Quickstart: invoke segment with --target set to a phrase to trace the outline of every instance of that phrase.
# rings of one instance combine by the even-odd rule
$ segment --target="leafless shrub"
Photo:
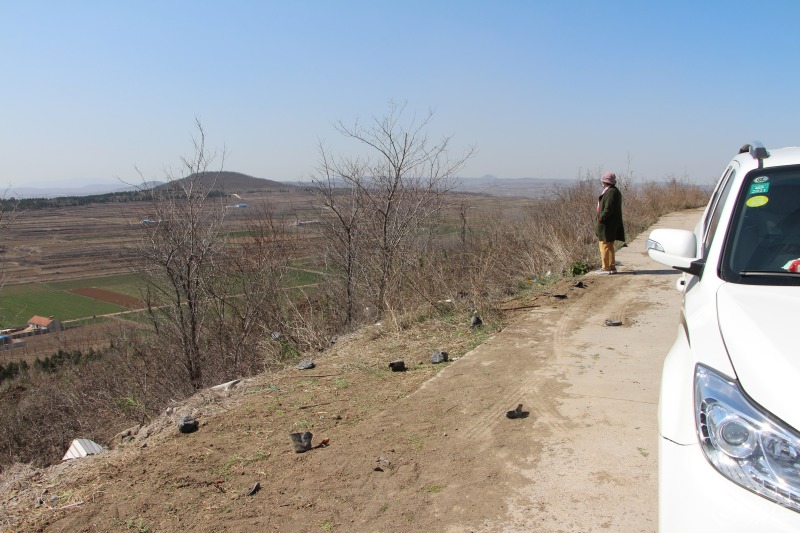
[[[403,285],[408,272],[415,267],[415,252],[425,229],[443,207],[446,194],[454,188],[456,174],[473,152],[469,149],[465,155],[451,159],[449,136],[431,144],[426,134],[434,113],[430,112],[420,120],[404,117],[405,105],[390,103],[387,115],[364,124],[357,121],[351,126],[338,121],[336,128],[341,135],[356,142],[369,151],[367,156],[336,156],[320,145],[320,161],[314,183],[314,191],[323,210],[320,214],[328,245],[326,255],[333,273],[331,277],[339,283],[344,303],[344,323],[348,325],[359,319],[358,309],[371,308],[376,310],[379,316],[388,315],[396,325],[407,306]]]
[[[144,299],[154,336],[160,341],[156,352],[166,352],[160,360],[165,363],[169,357],[178,362],[174,376],[188,381],[195,390],[238,376],[246,375],[261,367],[260,340],[273,331],[280,331],[284,316],[285,296],[281,288],[293,247],[282,226],[277,224],[267,208],[251,215],[245,236],[231,237],[225,231],[226,207],[224,198],[215,186],[217,172],[209,169],[216,155],[206,150],[204,132],[199,123],[194,156],[182,159],[182,172],[168,175],[169,181],[165,187],[154,189],[151,208],[154,218],[148,220],[135,254],[143,260]]]

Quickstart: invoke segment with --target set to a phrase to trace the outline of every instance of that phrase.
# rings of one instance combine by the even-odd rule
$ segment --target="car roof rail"
[[[754,141],[750,144],[746,144],[741,147],[738,154],[748,153],[755,159],[760,161],[769,157],[769,153],[760,141]]]

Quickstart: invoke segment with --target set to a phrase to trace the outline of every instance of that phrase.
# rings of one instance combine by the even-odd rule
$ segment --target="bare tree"
[[[198,388],[203,385],[203,333],[208,317],[208,303],[224,244],[222,226],[225,216],[225,209],[222,200],[209,195],[215,183],[215,172],[209,170],[214,157],[205,147],[205,132],[198,121],[199,134],[194,140],[194,155],[182,158],[182,173],[180,177],[170,172],[166,186],[152,190],[155,218],[148,221],[138,251],[147,268],[146,300],[148,312],[157,334],[171,338],[180,348],[182,365],[193,387]]]
[[[226,228],[226,195],[220,192],[222,183],[217,183],[224,160],[223,152],[218,170],[211,170],[217,155],[207,150],[202,126],[198,121],[193,156],[183,158],[180,173],[168,173],[168,183],[152,190],[152,210],[143,222],[143,233],[135,252],[141,260],[148,317],[158,342],[147,346],[147,350],[159,352],[164,368],[175,368],[175,360],[183,377],[195,390],[210,385],[212,381],[247,375],[263,368],[260,346],[263,338],[283,329],[287,295],[283,288],[283,281],[294,246],[281,225],[277,223],[267,205],[250,208],[245,232],[231,237]]]
[[[366,125],[356,120],[352,126],[340,121],[334,125],[339,133],[367,148],[368,156],[336,156],[321,146],[318,174],[313,180],[315,193],[328,212],[323,212],[330,257],[336,258],[346,286],[346,320],[351,322],[357,297],[382,312],[397,310],[401,299],[404,274],[416,259],[414,245],[426,227],[443,207],[446,196],[456,185],[456,175],[474,151],[471,147],[463,155],[450,159],[450,137],[444,137],[437,143],[431,143],[427,134],[434,113],[430,111],[420,119],[415,116],[406,119],[406,106],[390,102],[388,112],[381,118],[374,117]]]
[[[320,145],[321,160],[318,169],[319,175],[314,180],[314,191],[323,209],[321,217],[326,238],[327,260],[332,263],[333,271],[341,273],[344,287],[344,321],[347,325],[353,322],[357,295],[357,269],[361,240],[361,224],[365,208],[362,184],[365,180],[365,166],[357,159],[348,159],[335,158]]]

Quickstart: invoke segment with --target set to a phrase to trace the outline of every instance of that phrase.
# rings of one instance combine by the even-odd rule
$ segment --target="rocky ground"
[[[244,381],[228,391],[207,390],[175,408],[109,452],[38,471],[21,466],[6,472],[0,480],[0,531],[349,531],[377,532],[440,531],[656,531],[657,383],[662,359],[676,333],[680,295],[674,288],[678,275],[648,259],[644,251],[645,233],[620,252],[621,272],[615,276],[586,275],[580,281],[566,280],[506,303],[509,325],[502,328],[489,316],[481,328],[469,328],[469,317],[442,309],[430,320],[410,321],[400,335],[383,326],[372,326],[339,340],[332,350],[316,357],[313,370],[290,369]],[[700,214],[697,210],[665,217],[659,225],[691,229]],[[309,431],[313,434],[311,451],[296,454],[288,433]],[[200,423],[198,431],[183,435],[175,427],[182,415],[194,416]],[[447,350],[454,361],[434,366],[429,357],[435,349]],[[387,362],[404,358],[408,371],[392,373]]]

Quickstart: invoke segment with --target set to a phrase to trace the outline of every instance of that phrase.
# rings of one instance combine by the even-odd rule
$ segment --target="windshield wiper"
[[[780,271],[768,271],[753,270],[749,271],[741,271],[737,273],[743,277],[800,277],[800,273],[796,272]]]

